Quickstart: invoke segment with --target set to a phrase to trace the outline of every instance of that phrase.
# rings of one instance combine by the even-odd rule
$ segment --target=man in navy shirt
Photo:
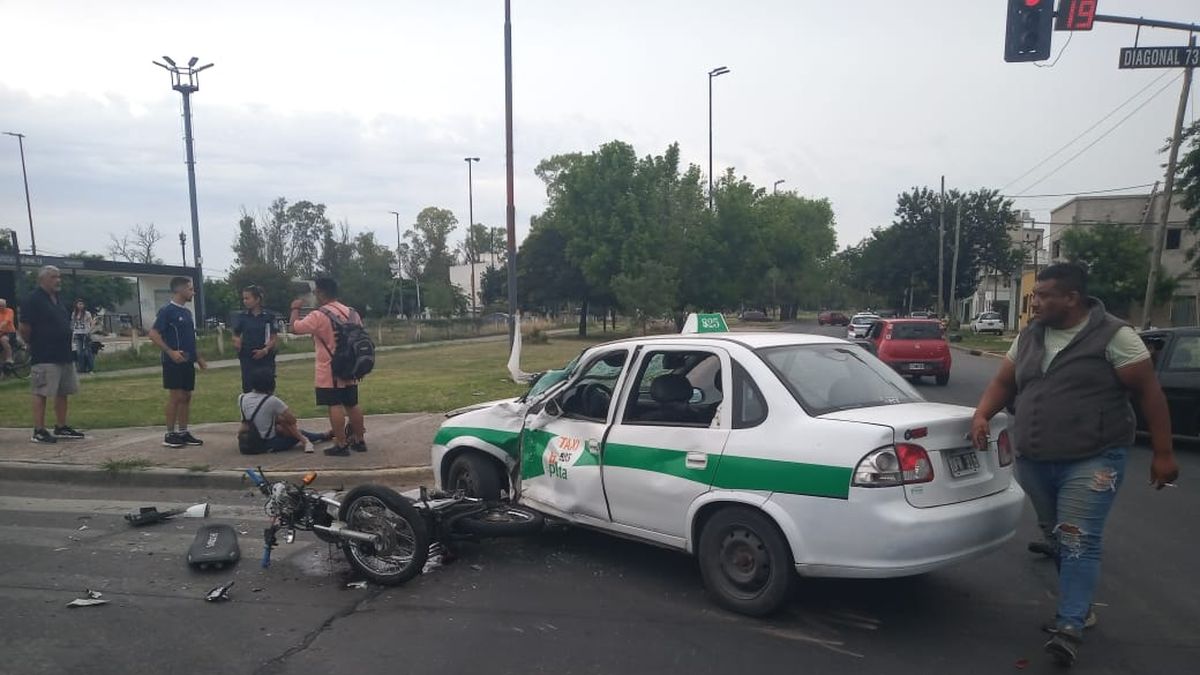
[[[149,334],[150,340],[162,350],[162,374],[163,388],[170,392],[165,409],[167,431],[162,442],[165,447],[179,448],[187,445],[196,446],[203,445],[203,441],[194,437],[188,429],[191,397],[195,386],[195,368],[206,369],[207,363],[197,350],[195,325],[192,313],[185,305],[194,298],[193,281],[186,277],[173,277],[169,285],[173,295],[172,300],[158,311],[154,325]]]
[[[252,391],[253,373],[258,370],[264,370],[274,376],[276,371],[275,359],[278,336],[277,318],[274,313],[263,308],[263,293],[260,287],[251,284],[242,291],[242,300],[246,310],[235,317],[232,330],[234,347],[237,351],[241,368],[243,394]]]
[[[19,327],[22,339],[30,346],[34,428],[31,441],[39,443],[55,443],[59,439],[82,439],[84,435],[67,425],[68,396],[78,393],[79,385],[74,369],[71,345],[71,326],[69,312],[60,300],[61,274],[58,268],[46,265],[38,273],[37,286],[21,303]],[[47,398],[53,398],[56,424],[52,435],[45,427]]]

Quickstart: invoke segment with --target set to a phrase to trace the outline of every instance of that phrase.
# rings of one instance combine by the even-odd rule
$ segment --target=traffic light
[[[1053,21],[1054,15],[1053,0],[1009,0],[1004,57],[1006,62],[1020,62],[1046,60],[1050,56]]]

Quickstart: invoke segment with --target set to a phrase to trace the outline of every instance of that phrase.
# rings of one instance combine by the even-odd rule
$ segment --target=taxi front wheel
[[[451,464],[447,473],[446,487],[451,491],[461,490],[466,496],[478,498],[487,501],[495,501],[500,499],[502,487],[500,473],[492,463],[477,452],[468,451],[456,457]]]
[[[773,522],[761,512],[747,507],[725,507],[709,519],[702,529],[698,550],[700,566],[705,585],[719,605],[731,611],[754,616],[767,615],[779,609],[787,600],[794,575],[791,554],[786,541]]]

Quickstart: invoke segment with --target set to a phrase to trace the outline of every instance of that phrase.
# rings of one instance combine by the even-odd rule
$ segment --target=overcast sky
[[[733,71],[715,80],[715,162],[769,189],[774,180],[802,195],[830,198],[836,214],[839,246],[850,245],[891,221],[897,194],[918,184],[973,189],[986,186],[1038,196],[1146,184],[1162,177],[1160,147],[1170,130],[1179,93],[1179,70],[1117,70],[1118,49],[1134,43],[1135,28],[1098,24],[1093,32],[1076,34],[1053,68],[1003,62],[1005,0],[836,1],[796,0],[515,0],[513,10],[517,236],[544,206],[544,191],[532,168],[550,154],[590,150],[614,138],[632,143],[639,155],[656,154],[678,140],[685,161],[707,167],[707,74],[716,65]],[[277,196],[326,203],[329,215],[395,245],[394,210],[406,230],[424,206],[446,207],[467,222],[467,173],[463,156],[482,157],[475,170],[475,220],[494,227],[505,224],[503,6],[501,0],[226,1],[198,3],[0,0],[4,37],[0,44],[0,131],[24,132],[38,250],[43,253],[105,250],[110,235],[150,222],[167,234],[157,253],[168,262],[179,262],[178,232],[190,229],[179,100],[163,71],[150,63],[161,55],[212,62],[193,101],[202,246],[208,275],[226,272],[240,210],[258,211]],[[15,227],[28,249],[28,229],[16,139],[0,135],[0,227]],[[1101,0],[1101,13],[1200,22],[1196,0]],[[1020,181],[1008,184],[1143,89],[1131,102],[1072,146]],[[1143,29],[1142,46],[1186,44],[1186,34]],[[1065,197],[1018,200],[1041,220]],[[1033,184],[1103,134],[1103,140],[1042,182]],[[1068,33],[1056,33],[1054,55],[1067,44]]]

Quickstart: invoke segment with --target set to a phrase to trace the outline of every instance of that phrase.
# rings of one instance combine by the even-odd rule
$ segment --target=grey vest
[[[1045,351],[1044,324],[1035,320],[1020,334],[1015,363],[1017,388],[1015,421],[1013,428],[1016,449],[1025,458],[1038,461],[1071,460],[1091,457],[1109,448],[1132,445],[1135,432],[1135,420],[1128,392],[1117,377],[1115,369],[1106,357],[1106,347],[1118,329],[1128,324],[1108,314],[1099,299],[1089,298],[1090,311],[1086,325],[1054,359],[1044,374],[1041,369]]]

